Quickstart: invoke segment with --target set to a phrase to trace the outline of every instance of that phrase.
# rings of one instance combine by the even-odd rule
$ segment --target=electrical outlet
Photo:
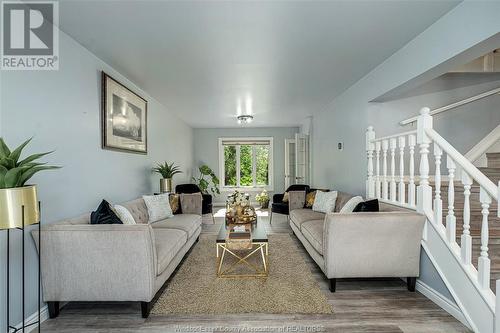
[[[344,146],[343,142],[339,142],[337,148],[338,146],[338,150],[343,151]]]

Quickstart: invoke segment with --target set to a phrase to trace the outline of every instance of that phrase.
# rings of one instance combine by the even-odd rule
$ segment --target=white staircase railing
[[[500,202],[499,183],[498,187],[433,129],[432,119],[429,108],[423,108],[417,120],[417,130],[376,138],[374,127],[368,127],[366,135],[366,147],[368,159],[366,189],[367,197],[378,198],[380,201],[416,210],[426,215],[427,219],[422,242],[424,247],[436,260],[443,279],[474,330],[480,332],[500,332],[500,304],[500,292],[496,298],[490,287],[490,261],[488,253],[489,231],[488,217],[492,201]],[[480,252],[476,269],[472,263],[472,239],[470,231],[471,208],[470,210],[471,188],[474,183],[479,185],[482,221],[480,231]],[[464,201],[462,221],[457,221],[455,214],[455,199],[457,195],[455,188],[457,167],[461,170],[460,180],[464,189],[463,193]],[[442,184],[443,180],[442,169],[447,170],[448,194],[448,201],[445,208],[447,213],[443,223]],[[434,161],[434,192],[430,182],[430,166],[429,159],[431,144]],[[456,230],[457,222],[462,222],[462,232],[459,245],[456,240]],[[415,175],[415,158],[419,156],[419,167],[418,176]],[[443,168],[443,154],[446,154],[445,166]],[[497,280],[498,290],[500,290],[500,280]],[[415,149],[418,144],[418,152],[416,157]],[[500,218],[500,204],[498,214]]]

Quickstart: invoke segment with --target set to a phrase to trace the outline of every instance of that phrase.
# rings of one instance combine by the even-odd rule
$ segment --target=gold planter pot
[[[24,187],[14,188],[0,189],[0,229],[21,228],[23,227],[23,212],[22,208],[24,205],[24,224],[25,226],[38,223],[40,219],[36,187],[35,185],[29,185]]]
[[[161,193],[172,192],[172,179],[170,178],[163,178],[161,179],[160,180],[160,191]]]

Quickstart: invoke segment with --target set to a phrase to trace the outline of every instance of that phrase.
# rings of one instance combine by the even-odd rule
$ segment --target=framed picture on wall
[[[147,154],[147,101],[102,71],[102,113],[101,117],[102,123],[102,148],[106,149],[130,152],[135,153]]]

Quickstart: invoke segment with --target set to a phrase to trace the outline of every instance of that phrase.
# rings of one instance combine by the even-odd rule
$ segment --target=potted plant
[[[260,204],[262,209],[266,209],[269,207],[269,203],[270,199],[267,191],[264,189],[261,193],[256,195],[256,199],[259,204]]]
[[[198,185],[203,194],[211,194],[208,192],[212,192],[212,194],[220,194],[219,186],[219,180],[211,168],[206,165],[203,165],[199,167],[200,176],[198,178],[192,177],[193,182]]]
[[[179,166],[174,165],[174,163],[169,164],[165,161],[164,164],[158,163],[158,164],[154,169],[153,167],[153,171],[158,173],[163,177],[160,181],[160,192],[163,193],[168,192],[172,192],[172,179],[175,174],[178,174],[183,172],[179,170]]]
[[[26,185],[26,182],[39,171],[61,168],[57,166],[51,166],[35,161],[44,156],[53,152],[38,153],[31,155],[21,160],[20,159],[22,151],[30,142],[31,138],[26,141],[18,147],[11,151],[2,138],[0,138],[0,229],[20,228],[24,225],[28,225],[38,223],[40,219],[39,214],[36,185]]]

